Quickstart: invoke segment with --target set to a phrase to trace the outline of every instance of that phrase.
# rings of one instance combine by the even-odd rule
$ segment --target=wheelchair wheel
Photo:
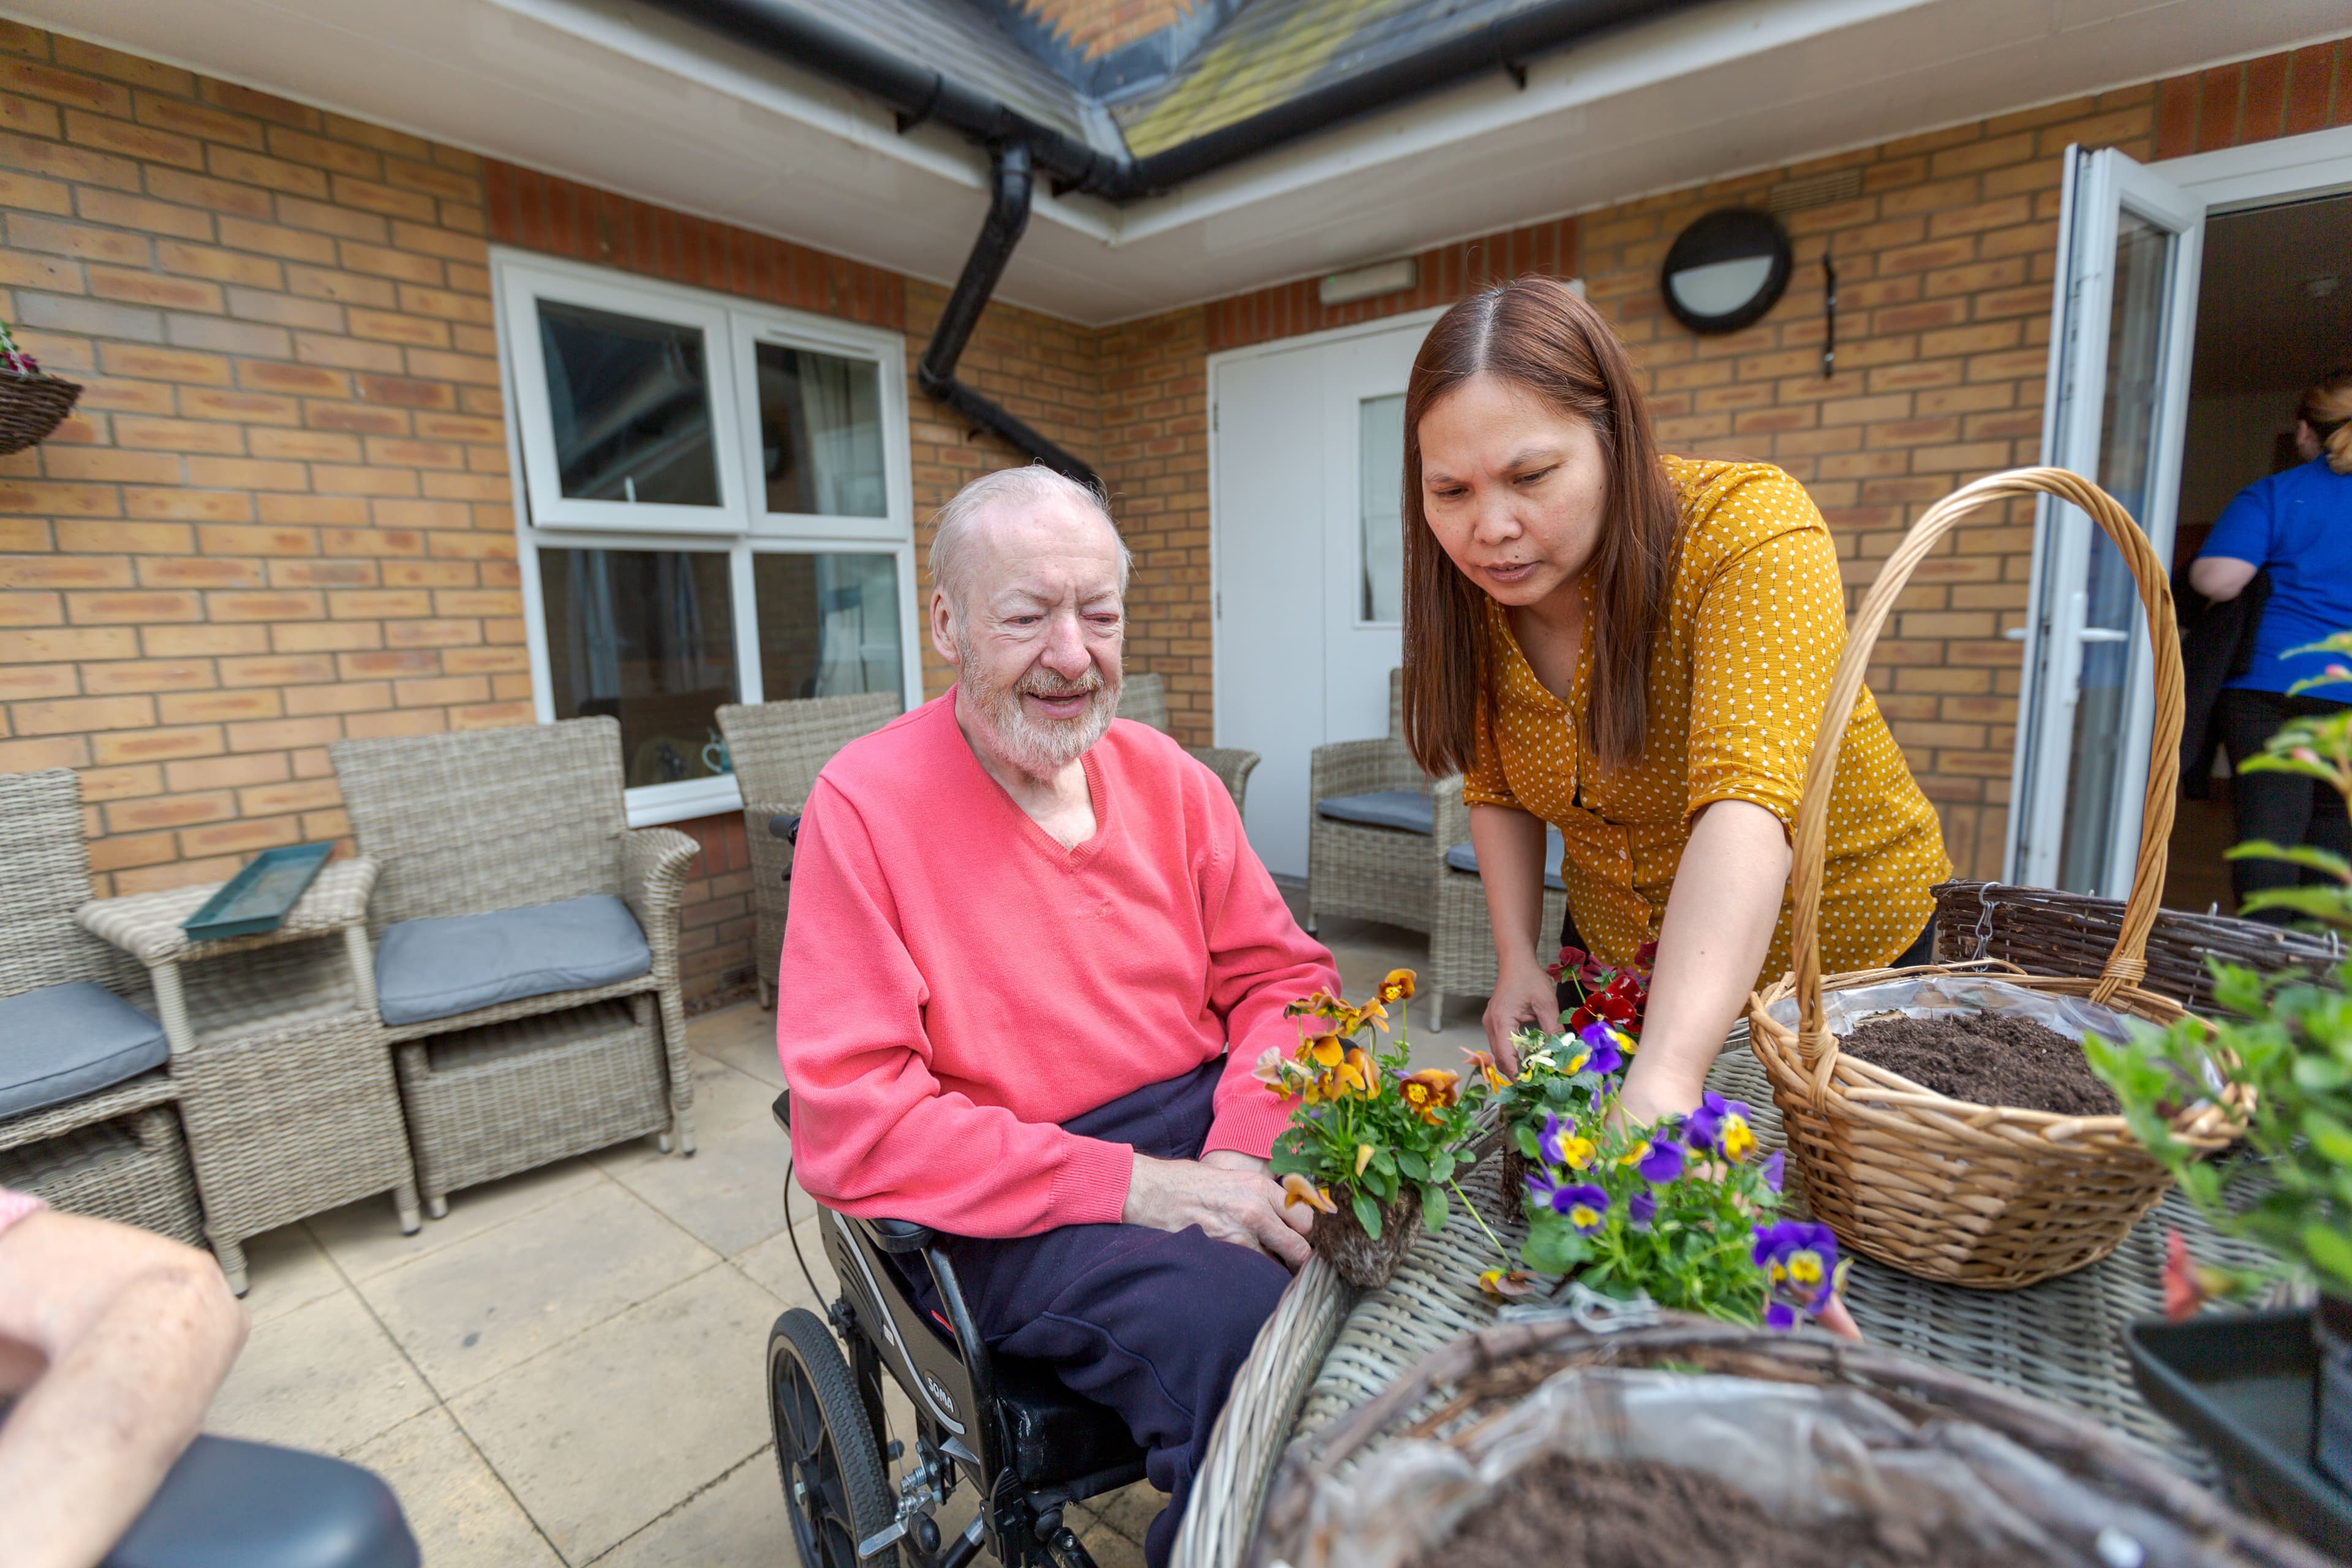
[[[896,1517],[896,1504],[864,1407],[845,1359],[826,1322],[809,1310],[795,1308],[781,1316],[772,1330],[768,1351],[771,1419],[782,1489],[800,1559],[806,1568],[898,1568],[899,1555],[895,1546],[861,1560],[856,1543],[887,1528]]]

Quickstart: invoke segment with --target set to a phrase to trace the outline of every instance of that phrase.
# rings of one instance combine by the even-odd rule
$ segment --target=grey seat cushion
[[[1404,830],[1426,836],[1433,832],[1433,804],[1428,796],[1412,791],[1383,791],[1353,795],[1323,798],[1315,802],[1318,814],[1333,820]]]
[[[40,988],[0,1000],[0,1118],[72,1100],[115,1084],[165,1063],[170,1052],[162,1026],[96,983],[79,981]]]
[[[1565,891],[1564,884],[1558,870],[1564,853],[1564,839],[1556,828],[1547,833],[1544,886],[1549,890]],[[1444,856],[1445,863],[1452,868],[1476,876],[1479,868],[1474,846],[1466,841],[1449,847]]]
[[[397,922],[384,929],[375,963],[381,1017],[389,1026],[424,1022],[530,997],[605,985],[645,974],[651,967],[651,951],[626,904],[612,895],[592,895],[547,905],[483,914]]]

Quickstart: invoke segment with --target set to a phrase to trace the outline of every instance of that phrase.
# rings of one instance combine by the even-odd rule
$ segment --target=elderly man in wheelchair
[[[777,1019],[798,1181],[821,1204],[824,1246],[842,1288],[828,1325],[805,1310],[786,1314],[771,1338],[769,1371],[780,1465],[803,1558],[814,1568],[901,1553],[919,1568],[967,1563],[985,1545],[1005,1564],[1087,1564],[1065,1506],[1146,1477],[1171,1497],[1145,1541],[1153,1568],[1167,1562],[1193,1478],[1234,1373],[1307,1249],[1307,1210],[1286,1207],[1265,1163],[1285,1111],[1249,1074],[1260,1050],[1295,1037],[1284,1005],[1337,980],[1328,953],[1301,932],[1246,840],[1233,802],[1214,775],[1153,729],[1113,719],[1119,689],[1127,554],[1097,494],[1040,467],[976,479],[943,508],[932,550],[931,637],[959,675],[953,690],[844,749],[822,772],[799,822]],[[979,1491],[979,1517],[942,1551],[934,1510],[965,1481]],[[915,1407],[912,1453],[886,1431],[879,1378],[887,1370]]]

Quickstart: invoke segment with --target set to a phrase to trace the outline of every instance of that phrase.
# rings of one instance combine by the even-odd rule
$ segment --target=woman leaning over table
[[[1555,1026],[1559,1005],[1538,942],[1547,822],[1561,830],[1568,917],[1560,941],[1624,964],[1645,940],[1658,944],[1641,1048],[1622,1086],[1625,1111],[1638,1122],[1696,1106],[1708,1067],[1753,987],[1788,969],[1790,833],[1845,621],[1836,552],[1820,514],[1801,485],[1773,466],[1661,456],[1627,355],[1601,318],[1562,282],[1532,276],[1490,289],[1447,311],[1420,350],[1407,392],[1404,470],[1406,733],[1416,758],[1433,776],[1460,772],[1496,947],[1499,980],[1484,1018],[1491,1045],[1508,1062],[1510,1034],[1528,1022]],[[1950,874],[1937,820],[1865,689],[1844,731],[1832,791],[1821,948],[1829,972],[1924,960],[1932,945],[1930,886]]]

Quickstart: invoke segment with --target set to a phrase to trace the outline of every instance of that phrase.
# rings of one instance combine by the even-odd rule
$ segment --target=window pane
[[[902,689],[903,663],[895,557],[878,554],[793,554],[755,553],[753,570],[764,697],[770,701]]]
[[[1402,489],[1404,396],[1398,395],[1362,400],[1360,404],[1360,508],[1362,570],[1361,620],[1372,623],[1394,623],[1402,621]]]
[[[756,347],[762,468],[766,511],[877,517],[886,515],[879,378],[876,363],[762,342]]]
[[[538,307],[553,437],[562,496],[574,499],[718,507],[719,497],[703,333],[698,329],[543,300]]]
[[[728,557],[719,552],[541,548],[539,554],[555,717],[612,716],[620,721],[625,783],[631,788],[698,778],[730,771],[714,719],[716,707],[738,699]]]

